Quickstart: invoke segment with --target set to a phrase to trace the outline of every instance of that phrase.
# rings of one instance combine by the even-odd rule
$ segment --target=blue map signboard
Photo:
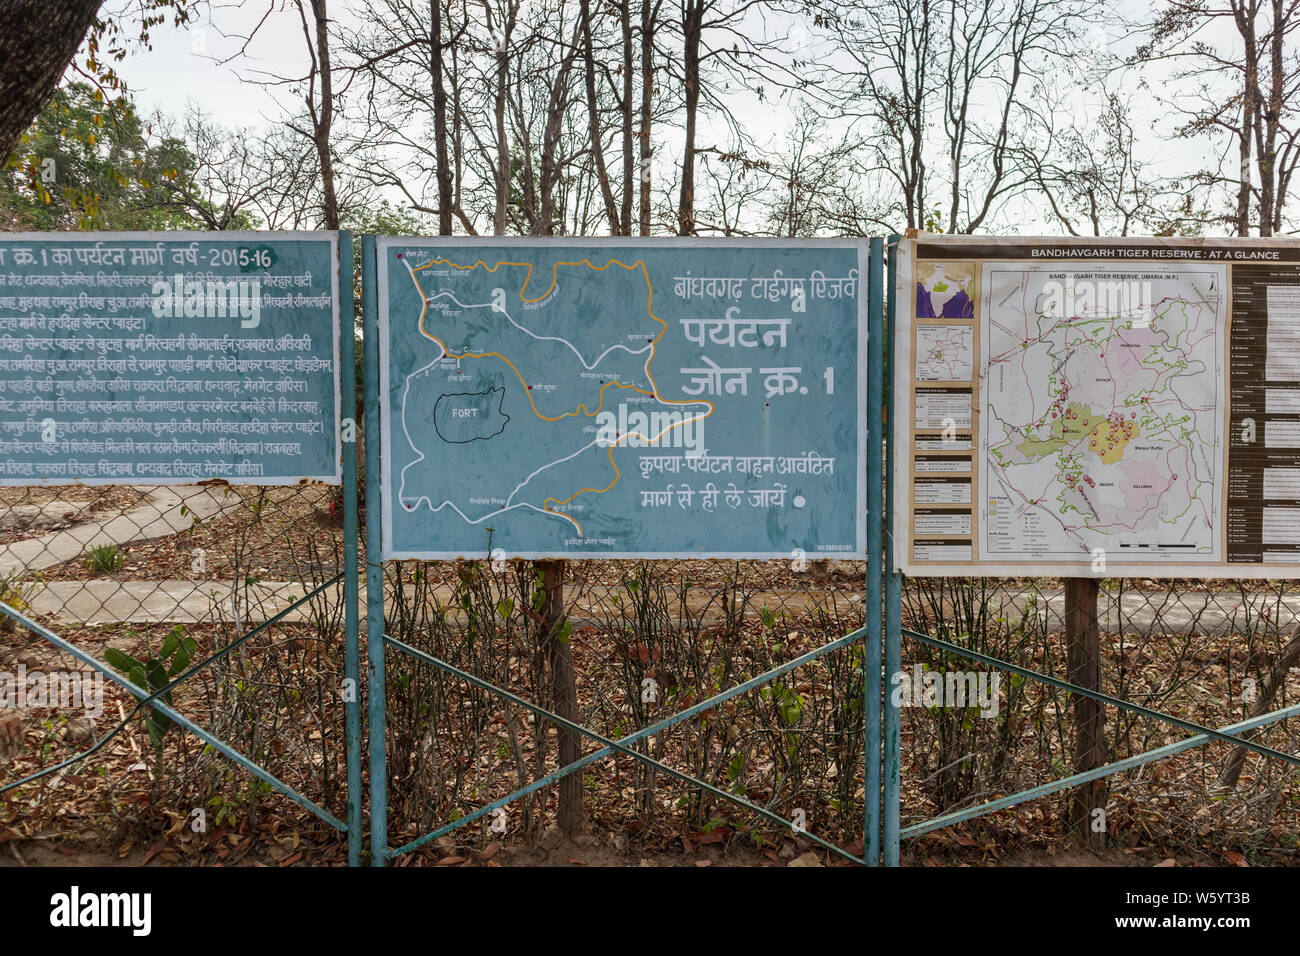
[[[395,238],[378,240],[384,558],[537,557],[848,557],[865,552],[866,245],[852,240],[423,239]]]
[[[221,480],[234,484],[275,485],[311,480],[341,484],[337,235],[333,233],[161,233],[0,234],[0,484],[182,484]]]

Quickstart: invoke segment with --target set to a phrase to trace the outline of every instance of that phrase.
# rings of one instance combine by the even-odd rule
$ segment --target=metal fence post
[[[892,235],[888,241],[886,293],[885,377],[884,388],[886,408],[885,438],[886,444],[885,473],[885,539],[884,658],[885,690],[883,708],[883,862],[885,866],[899,866],[900,856],[901,734],[899,708],[894,699],[891,682],[901,670],[901,575],[898,571],[893,551],[894,491],[895,458],[894,421],[896,406],[894,399],[894,337],[896,326],[895,315],[898,305],[896,293],[896,257],[900,236]]]
[[[386,746],[383,572],[381,553],[381,508],[378,309],[376,246],[375,236],[362,236],[363,369],[365,434],[367,636],[367,702],[368,710],[370,794],[370,862],[372,866],[385,866],[388,851],[387,830]]]
[[[339,237],[340,334],[340,365],[342,434],[344,533],[345,685],[345,736],[347,787],[348,864],[353,867],[360,866],[362,846],[361,811],[361,757],[359,635],[358,511],[356,421],[354,264],[353,234],[343,231]]]
[[[870,239],[868,267],[868,339],[867,524],[867,570],[865,670],[865,759],[864,782],[865,810],[864,859],[868,866],[878,866],[880,849],[881,769],[881,669],[882,662],[881,619],[881,556],[883,525],[882,456],[884,353],[882,276],[883,266],[883,239]]]

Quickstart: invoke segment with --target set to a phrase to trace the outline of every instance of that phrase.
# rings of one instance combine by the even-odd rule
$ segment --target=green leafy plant
[[[126,552],[115,544],[110,544],[92,547],[86,560],[86,564],[89,569],[101,573],[115,573],[124,566],[126,558]]]
[[[117,648],[108,648],[105,652],[106,661],[136,685],[152,694],[164,688],[189,667],[197,647],[195,639],[186,635],[183,626],[178,624],[169,633],[156,654],[148,647],[143,661]],[[160,762],[165,734],[174,725],[169,718],[151,706],[146,708],[145,724]],[[160,700],[167,704],[172,703],[172,691],[161,694]]]

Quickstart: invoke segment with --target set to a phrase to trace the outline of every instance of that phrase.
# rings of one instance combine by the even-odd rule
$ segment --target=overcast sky
[[[281,119],[291,98],[286,91],[276,92],[250,81],[260,72],[291,77],[305,73],[304,37],[295,11],[276,12],[262,24],[247,53],[222,66],[221,61],[237,54],[245,36],[277,0],[214,0],[211,17],[186,28],[163,27],[156,30],[152,50],[140,51],[117,67],[129,86],[143,115],[157,110],[178,117],[193,103],[226,127],[259,126]],[[1186,142],[1169,137],[1169,118],[1134,75],[1116,76],[1116,87],[1132,100],[1137,119],[1149,128],[1142,142],[1143,158],[1155,163],[1160,173],[1184,173],[1209,161]],[[751,131],[762,130],[769,136],[768,148],[779,143],[794,113],[783,104],[759,103],[750,93],[734,95],[734,113]],[[1127,55],[1138,43],[1116,18],[1097,25],[1086,41],[1098,50]],[[366,7],[365,0],[333,0],[330,15],[346,24]],[[1068,102],[1074,111],[1092,111],[1089,91],[1076,91]],[[1149,15],[1149,4],[1124,0],[1129,17]],[[722,129],[709,130],[707,116],[700,141],[724,139]],[[658,135],[667,139],[667,154],[673,154],[676,137],[662,126]],[[768,29],[780,29],[781,23],[768,18]]]

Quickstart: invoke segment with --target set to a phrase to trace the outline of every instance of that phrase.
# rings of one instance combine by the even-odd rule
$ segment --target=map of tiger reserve
[[[791,242],[688,241],[627,242],[380,239],[379,244],[385,557],[792,557],[844,556],[864,549],[865,383],[859,374],[865,341],[862,244],[847,239]]]
[[[981,404],[982,455],[979,479],[986,511],[981,552],[989,557],[1035,555],[1069,558],[1104,548],[1118,561],[1174,554],[1181,560],[1218,560],[1217,491],[1221,480],[1222,366],[1226,276],[1224,267],[1171,265],[1141,269],[1047,265],[1015,268],[987,263],[983,271],[981,334],[988,368]]]
[[[968,325],[918,325],[916,329],[917,344],[916,359],[916,377],[918,381],[970,381],[973,370],[973,327]]]
[[[1293,238],[1105,237],[1008,237],[917,234],[900,239],[895,256],[892,406],[895,506],[891,519],[893,556],[902,573],[914,576],[1004,576],[1248,578],[1289,577],[1300,564],[1300,242]]]

